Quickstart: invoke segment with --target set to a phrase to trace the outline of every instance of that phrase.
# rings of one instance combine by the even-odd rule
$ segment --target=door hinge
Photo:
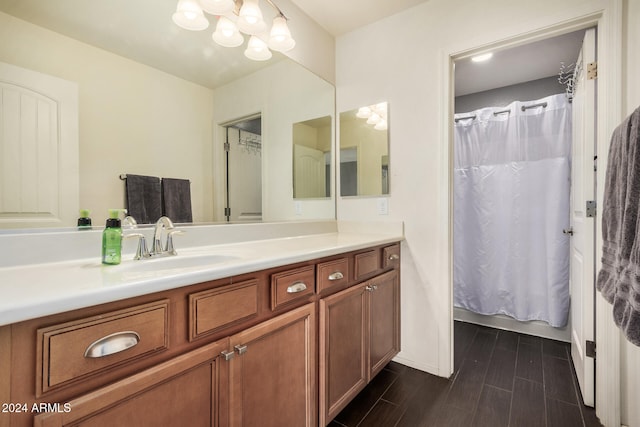
[[[224,143],[224,150],[225,152],[229,152],[230,150],[230,145],[227,141],[227,143]]]
[[[587,80],[592,80],[597,78],[597,62],[592,62],[587,64]]]
[[[591,341],[587,340],[586,343],[586,356],[592,358],[596,359],[596,345],[594,341]]]
[[[228,217],[231,216],[231,209],[229,207],[225,207],[224,210],[224,216]]]
[[[596,201],[592,200],[588,200],[590,201],[586,201],[586,217],[595,217],[597,212],[596,209]]]

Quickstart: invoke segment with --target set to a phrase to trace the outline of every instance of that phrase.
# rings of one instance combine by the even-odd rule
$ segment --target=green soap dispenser
[[[102,237],[102,264],[116,265],[121,262],[121,248],[122,238],[121,221],[119,218],[120,209],[109,209],[109,217],[106,222],[106,225]]]
[[[86,230],[91,229],[92,224],[90,216],[90,211],[86,209],[81,209],[80,211],[80,215],[77,221],[77,226],[79,230]]]

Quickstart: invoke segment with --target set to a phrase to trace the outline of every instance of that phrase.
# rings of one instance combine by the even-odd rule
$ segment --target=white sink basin
[[[129,272],[151,272],[173,270],[191,270],[210,267],[210,266],[238,259],[236,256],[212,254],[183,255],[179,254],[174,256],[137,260],[121,264],[117,270]]]

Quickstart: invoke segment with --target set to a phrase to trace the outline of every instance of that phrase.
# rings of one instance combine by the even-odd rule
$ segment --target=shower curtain
[[[483,109],[455,116],[454,177],[454,305],[485,315],[504,314],[521,321],[542,320],[555,327],[565,326],[568,318],[569,302],[569,238],[562,230],[569,227],[570,164],[571,142],[571,106],[564,95],[555,95],[535,101],[511,103],[508,107]]]

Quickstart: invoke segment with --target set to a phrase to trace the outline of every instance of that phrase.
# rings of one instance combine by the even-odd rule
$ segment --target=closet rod
[[[542,106],[540,107],[546,108],[547,106],[547,102],[541,102],[543,103],[539,103],[526,106],[524,104],[521,108],[522,111],[527,111],[525,110],[538,107]]]

